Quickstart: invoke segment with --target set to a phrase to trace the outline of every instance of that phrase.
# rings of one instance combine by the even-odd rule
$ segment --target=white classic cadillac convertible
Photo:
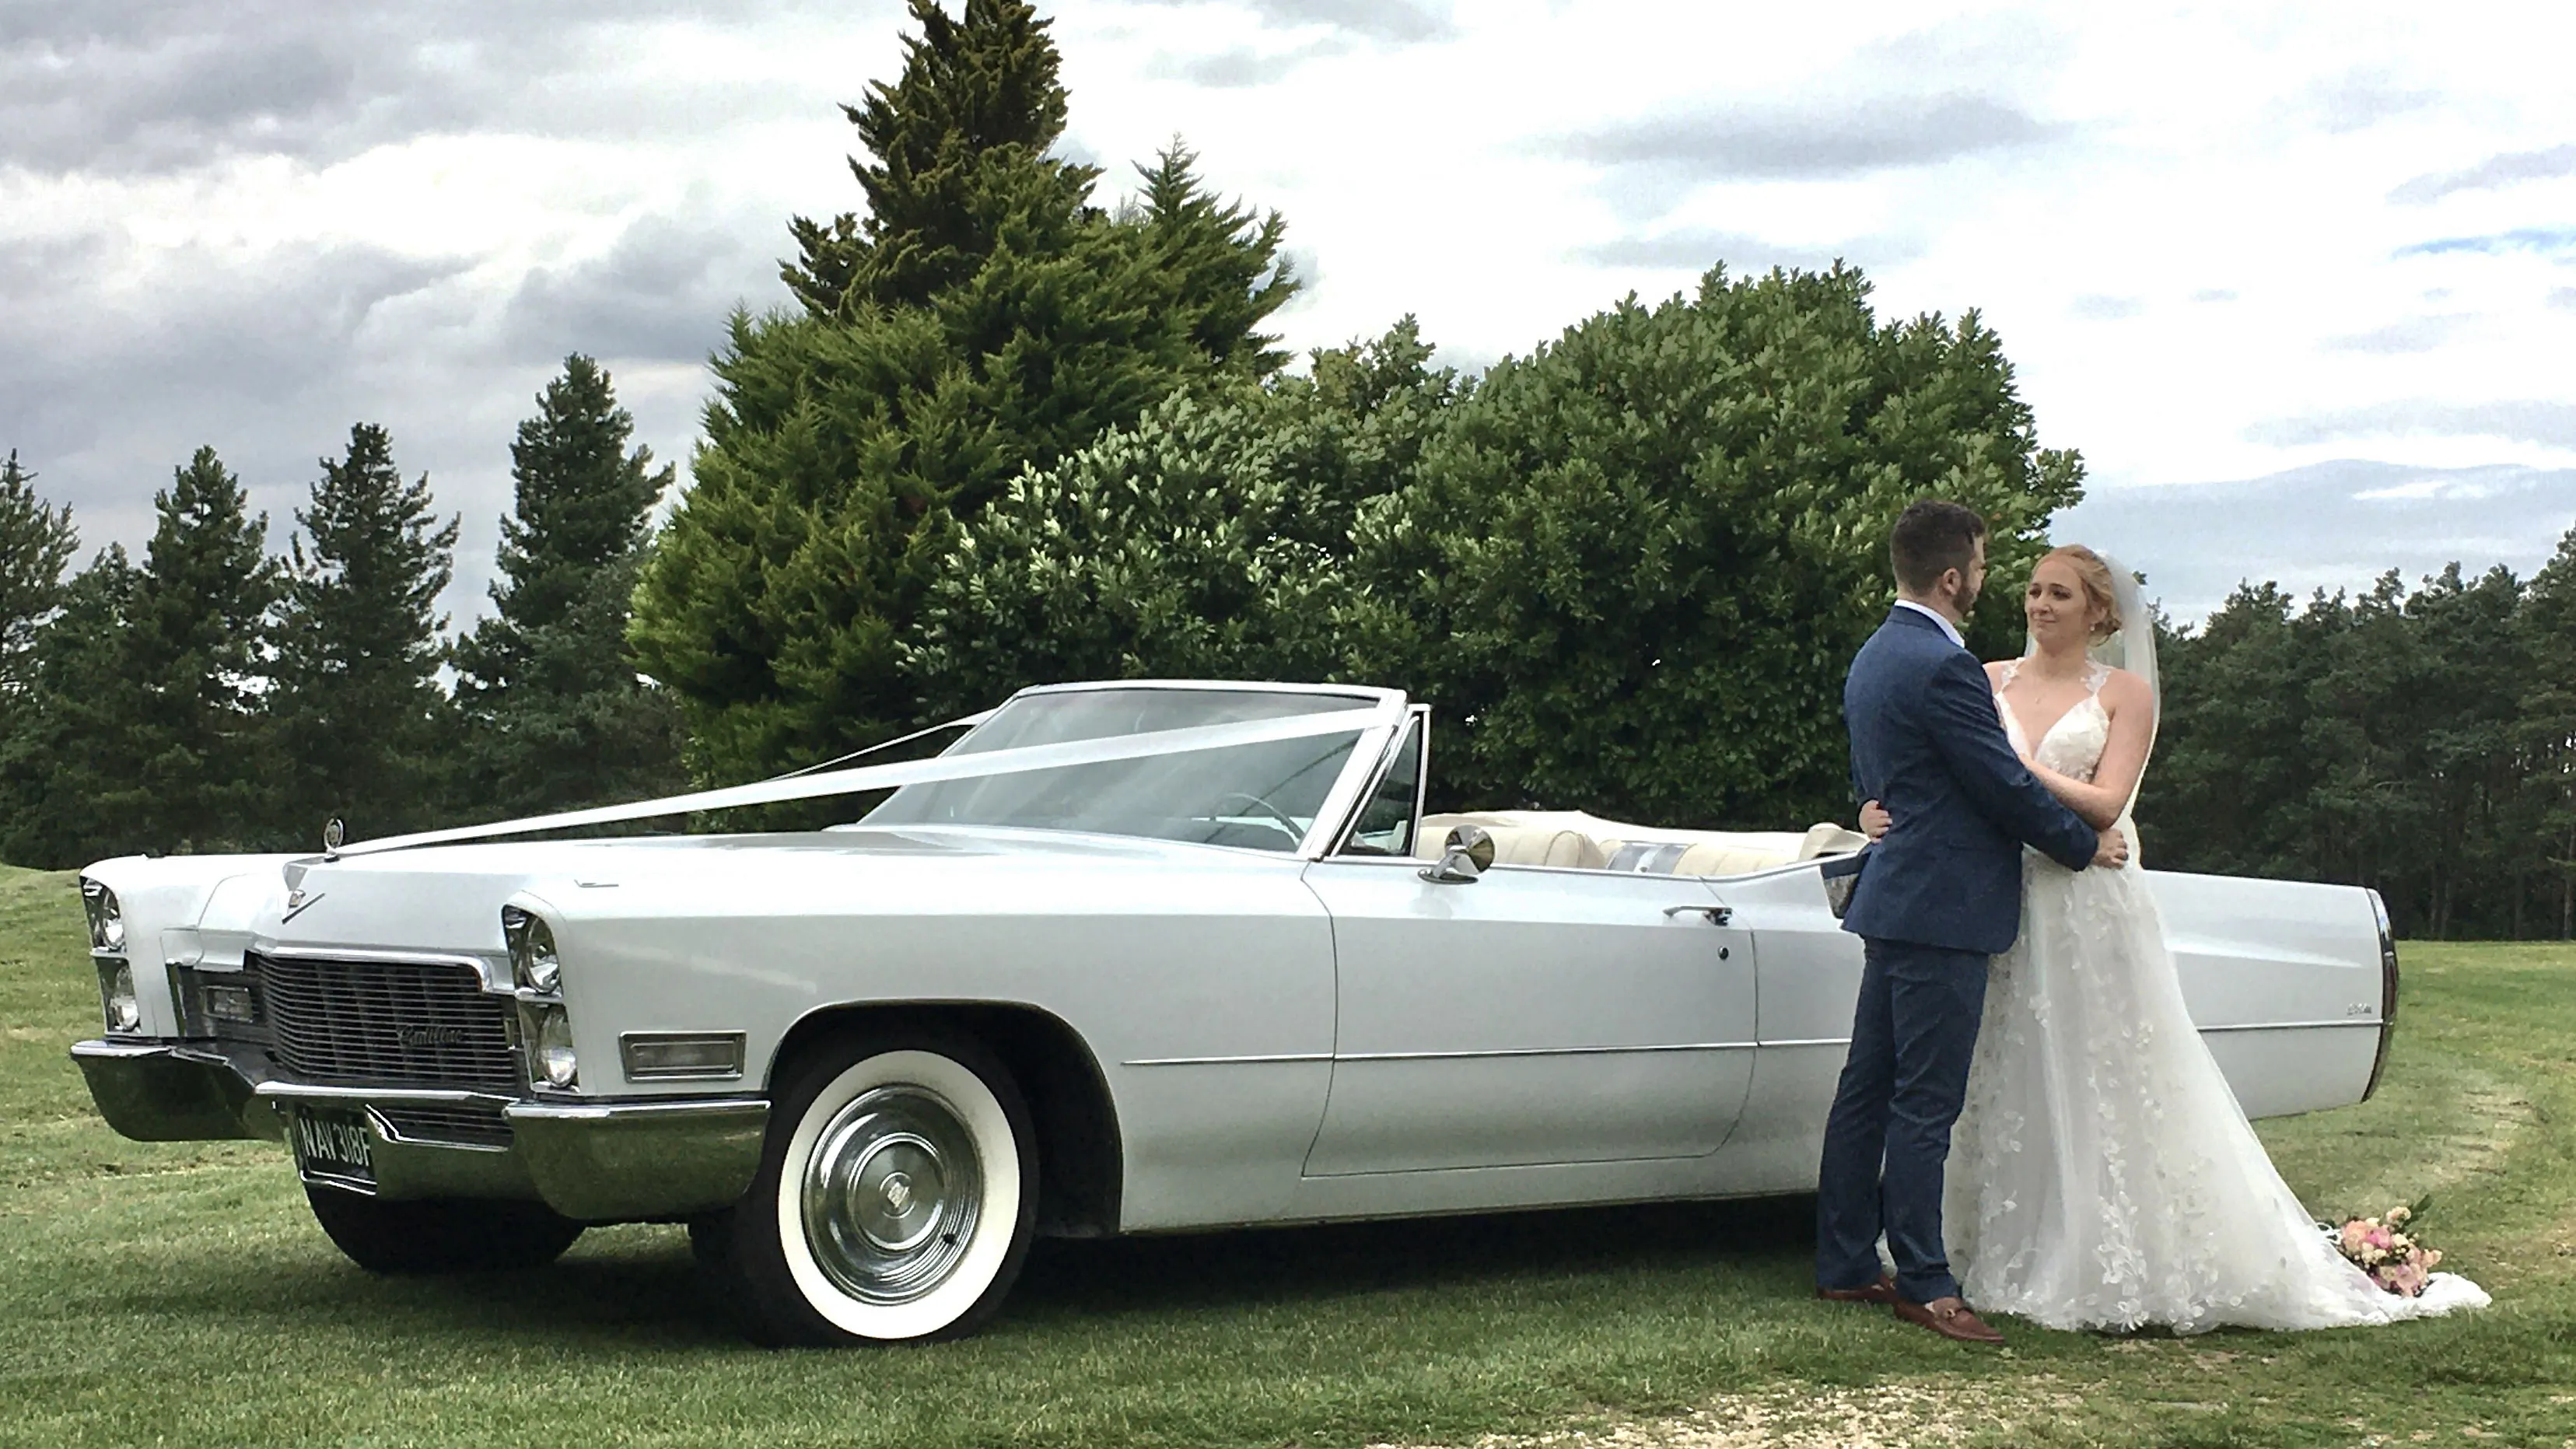
[[[1830,910],[1826,868],[1861,843],[1848,832],[1720,834],[1631,827],[1572,813],[1423,817],[1430,721],[1399,692],[1359,688],[1146,682],[1031,688],[980,718],[943,755],[629,807],[334,848],[319,856],[115,858],[82,873],[107,1033],[71,1049],[106,1120],[134,1139],[282,1138],[329,1238],[368,1270],[412,1272],[539,1266],[593,1223],[679,1220],[758,1340],[781,1343],[890,1342],[964,1335],[997,1311],[1033,1238],[1808,1191],[1852,1013],[1861,953]],[[2396,958],[2376,896],[2355,887],[2151,874],[2195,1017],[2249,1114],[2291,1113],[2358,1101],[2374,1087],[2396,999]],[[511,832],[900,785],[858,823],[808,833],[507,841]]]

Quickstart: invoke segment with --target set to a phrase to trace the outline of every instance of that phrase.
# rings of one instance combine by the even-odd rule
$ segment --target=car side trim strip
[[[1120,1065],[1128,1067],[1239,1065],[1299,1063],[1486,1059],[1747,1050],[1781,1043],[1719,1042],[1639,1045],[1334,1054],[1322,1053],[1143,1059],[1125,1060]]]
[[[1127,1067],[1242,1065],[1331,1062],[1334,1058],[1328,1053],[1160,1058],[1156,1059],[1134,1059],[1123,1061],[1121,1065]]]
[[[1609,1055],[1849,1046],[1849,1038],[1817,1038],[1727,1042],[1609,1046],[1331,1054],[1317,1053],[1129,1059],[1119,1063],[1125,1067],[1224,1066],[1332,1062],[1369,1062]],[[2242,1031],[2376,1026],[2377,1022],[2358,1018],[2347,1021],[2264,1022],[2203,1027],[2203,1033]]]
[[[1353,1062],[1511,1058],[1752,1050],[1761,1043],[1730,1042],[1569,1047],[1366,1053],[1349,1053],[1336,1056],[1335,1061]]]

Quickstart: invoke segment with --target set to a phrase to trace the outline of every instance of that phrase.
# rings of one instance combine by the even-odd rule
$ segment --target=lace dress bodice
[[[2088,663],[2084,695],[2051,724],[2034,749],[2005,693],[2016,678],[2022,661],[2016,658],[2005,663],[1993,694],[2008,737],[2019,754],[2054,772],[2085,783],[2093,783],[2110,739],[2111,716],[2100,694],[2113,670],[2096,660]],[[2125,810],[2116,824],[2131,845],[2129,869],[2139,868],[2139,850],[2133,821]],[[2031,858],[2042,859],[2035,850],[2029,852]]]
[[[2090,663],[2084,680],[2086,694],[2055,721],[2034,748],[2005,694],[2017,677],[2020,659],[2008,660],[1993,691],[2008,737],[2018,752],[2053,771],[2087,783],[2093,780],[2107,746],[2111,719],[2099,693],[2111,674],[2110,667],[2097,661]]]

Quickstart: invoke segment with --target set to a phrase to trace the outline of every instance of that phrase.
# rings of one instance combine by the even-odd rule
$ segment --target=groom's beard
[[[1977,586],[1963,581],[1959,588],[1952,594],[1950,602],[1963,621],[1971,614],[1981,595],[1981,589]]]

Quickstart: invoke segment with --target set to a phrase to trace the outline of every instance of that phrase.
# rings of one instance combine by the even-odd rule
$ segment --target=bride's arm
[[[2053,795],[2098,829],[2109,829],[2126,809],[2147,760],[2153,734],[2155,702],[2139,676],[2116,670],[2100,692],[2110,722],[2107,742],[2092,782],[2083,782],[2033,762],[2030,770]]]

